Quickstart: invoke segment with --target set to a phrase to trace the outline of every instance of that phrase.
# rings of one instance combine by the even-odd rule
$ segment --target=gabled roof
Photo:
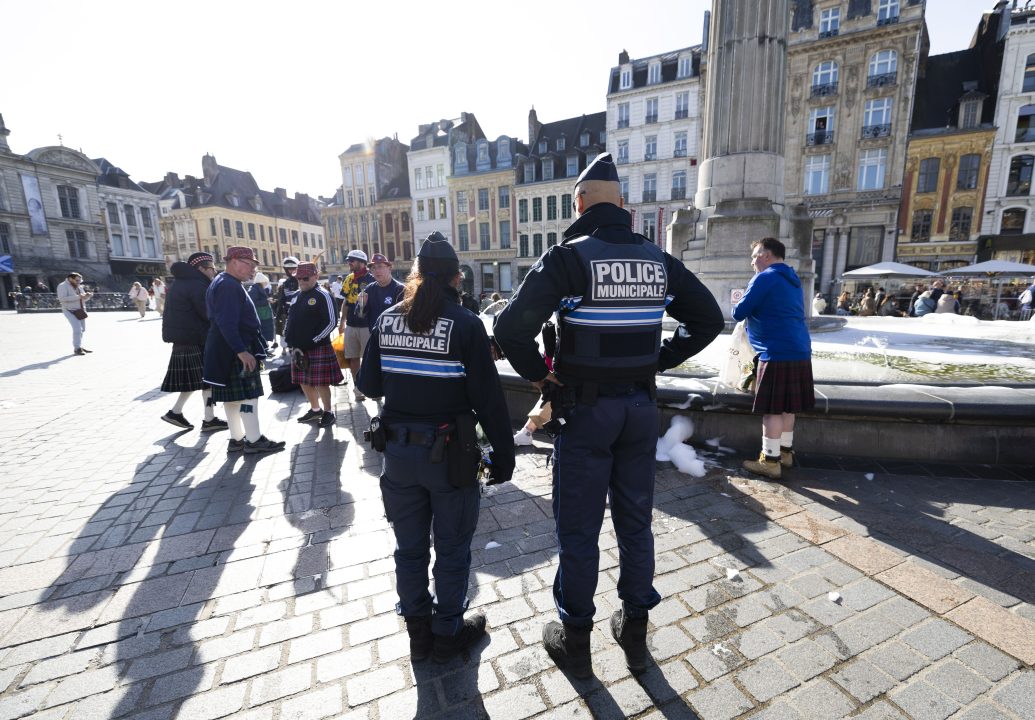
[[[965,97],[985,96],[980,124],[990,126],[994,122],[998,68],[987,68],[979,48],[972,47],[964,50],[928,57],[922,75],[917,82],[911,130],[915,132],[923,130],[957,126],[960,101]]]
[[[543,124],[536,136],[530,143],[529,156],[540,156],[539,143],[544,140],[548,141],[547,154],[558,152],[563,155],[571,151],[584,148],[579,142],[581,135],[585,132],[589,132],[590,136],[589,144],[584,147],[595,147],[600,145],[600,133],[604,131],[606,126],[606,112],[602,111],[594,114],[580,116]],[[561,151],[556,151],[556,140],[562,136],[565,140],[565,149]]]
[[[620,75],[623,64],[611,68],[608,90],[608,94],[619,92],[626,92],[648,86],[648,73],[650,65],[659,60],[661,64],[661,81],[651,86],[657,86],[677,80],[681,81],[700,76],[700,67],[701,45],[696,45],[661,54],[639,59],[631,59],[628,64],[632,66],[632,84],[630,88],[620,89]],[[691,73],[689,77],[677,78],[679,55],[691,54]]]

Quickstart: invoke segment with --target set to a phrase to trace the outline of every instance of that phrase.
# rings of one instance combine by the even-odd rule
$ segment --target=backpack
[[[300,391],[299,385],[291,381],[291,366],[285,366],[274,369],[269,372],[269,377],[271,393],[279,393]]]

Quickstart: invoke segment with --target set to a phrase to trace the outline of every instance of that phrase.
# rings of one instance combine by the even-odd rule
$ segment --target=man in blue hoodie
[[[794,270],[784,262],[785,245],[773,237],[753,242],[751,261],[756,274],[749,283],[745,294],[732,311],[734,320],[745,320],[749,341],[758,354],[755,395],[753,411],[763,415],[762,451],[757,461],[747,461],[742,465],[746,470],[776,480],[781,479],[782,469],[794,465],[793,436],[796,413],[814,408],[815,402],[811,357],[811,343],[806,321],[801,282]]]

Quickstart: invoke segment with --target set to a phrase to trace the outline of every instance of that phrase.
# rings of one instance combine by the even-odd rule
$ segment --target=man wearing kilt
[[[213,280],[206,293],[206,309],[211,323],[204,348],[203,381],[212,388],[213,400],[224,403],[231,436],[227,453],[242,452],[249,454],[275,452],[284,448],[285,443],[271,441],[260,433],[256,400],[263,394],[259,358],[266,358],[266,345],[256,310],[242,283],[254,277],[258,263],[251,248],[235,246],[227,248],[226,269]]]
[[[762,450],[758,459],[742,463],[746,470],[776,480],[781,478],[782,470],[794,465],[793,437],[796,414],[813,408],[815,404],[814,387],[811,360],[811,342],[806,320],[801,282],[794,270],[784,262],[786,246],[774,237],[753,242],[751,260],[755,273],[740,301],[732,310],[734,320],[745,320],[749,341],[759,355],[753,411],[763,415]]]
[[[337,325],[337,314],[333,297],[319,285],[319,271],[315,263],[305,262],[299,265],[295,275],[299,285],[299,291],[289,311],[284,337],[286,346],[292,349],[291,381],[300,385],[310,405],[310,409],[297,420],[301,423],[312,423],[324,427],[334,426],[335,418],[332,409],[330,386],[341,382],[343,377],[331,344],[330,334]]]
[[[215,402],[210,388],[204,385],[202,379],[203,354],[209,323],[205,302],[206,292],[216,273],[213,256],[207,253],[198,252],[189,256],[187,262],[175,262],[170,269],[176,281],[168,289],[162,323],[163,341],[174,344],[167,371],[161,387],[161,391],[179,393],[173,407],[161,419],[179,428],[191,431],[194,427],[182,413],[188,398],[196,391],[201,390],[204,406],[203,432],[223,430],[228,427],[226,421],[214,417]]]

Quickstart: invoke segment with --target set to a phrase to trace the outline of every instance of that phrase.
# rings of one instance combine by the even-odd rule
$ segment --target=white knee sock
[[[258,399],[252,399],[241,403],[241,413],[247,441],[252,442],[258,441],[261,436],[256,404]]]
[[[241,440],[245,438],[245,429],[242,421],[241,402],[224,402],[224,408],[228,424],[228,428],[232,439],[237,440]]]
[[[182,414],[183,410],[188,399],[193,393],[193,391],[188,391],[186,392],[181,392],[178,397],[171,411],[178,414]]]
[[[780,439],[771,439],[763,436],[763,452],[768,457],[778,457],[780,454]]]
[[[789,449],[793,448],[793,436],[794,434],[792,430],[791,432],[783,432],[781,436],[780,443],[780,447]]]
[[[212,391],[210,388],[202,389],[202,397],[204,404],[204,418],[207,422],[213,420],[215,416],[214,412],[215,402],[212,398]]]

